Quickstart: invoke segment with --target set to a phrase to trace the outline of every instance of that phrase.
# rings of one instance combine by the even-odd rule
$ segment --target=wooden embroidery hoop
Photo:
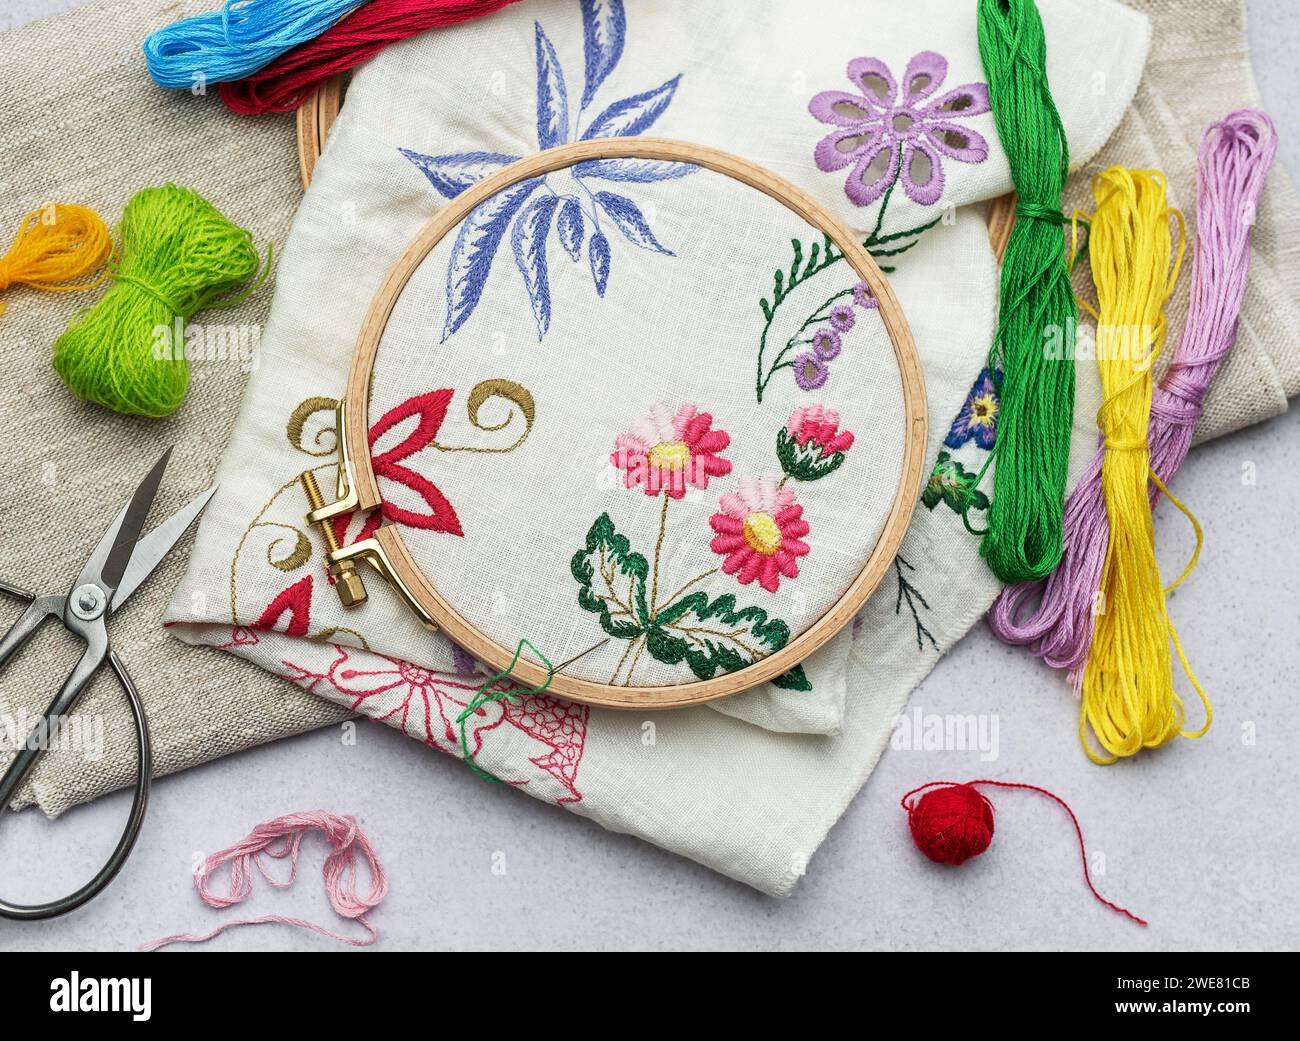
[[[827,611],[784,647],[740,670],[682,684],[627,688],[578,678],[557,670],[550,678],[548,692],[574,701],[620,709],[663,709],[689,706],[734,695],[789,672],[849,624],[884,578],[904,536],[923,488],[927,434],[927,402],[922,372],[910,330],[894,292],[867,250],[816,201],[792,184],[754,163],[712,148],[664,139],[632,137],[587,141],[563,146],[517,161],[456,196],[424,225],[387,273],[370,304],[358,335],[338,424],[340,459],[335,502],[323,506],[313,482],[307,491],[314,507],[307,520],[321,527],[331,545],[326,560],[343,595],[355,586],[355,562],[362,559],[375,568],[426,626],[443,631],[456,644],[497,671],[509,668],[516,653],[488,637],[446,600],[422,572],[396,526],[384,524],[369,539],[339,548],[333,541],[330,521],[341,515],[382,505],[368,444],[370,390],[376,357],[389,319],[406,285],[432,250],[482,202],[514,184],[589,160],[630,158],[691,163],[723,175],[762,192],[829,237],[856,276],[869,284],[894,353],[902,385],[905,429],[900,478],[883,530],[867,560],[845,591]],[[548,681],[548,669],[521,656],[510,671],[513,680],[538,688]]]
[[[306,190],[330,129],[340,110],[345,87],[345,74],[338,74],[326,80],[297,110],[297,145],[301,182]],[[1003,259],[1015,222],[1016,194],[1012,192],[995,199],[990,203],[986,219],[991,246],[1000,265]]]

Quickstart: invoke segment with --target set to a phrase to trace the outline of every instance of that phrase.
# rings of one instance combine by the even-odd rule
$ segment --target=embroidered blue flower
[[[992,449],[996,441],[997,420],[1000,407],[997,385],[1002,378],[999,371],[995,378],[988,368],[984,368],[979,374],[960,411],[953,422],[949,433],[944,442],[947,447],[957,449],[973,439],[981,449]]]
[[[469,213],[459,229],[446,275],[447,314],[441,340],[453,335],[476,309],[498,248],[508,232],[517,267],[529,294],[540,341],[549,328],[552,307],[547,248],[552,227],[564,253],[574,262],[580,261],[584,248],[597,296],[604,297],[612,264],[609,232],[615,231],[635,246],[667,256],[675,255],[657,239],[637,202],[620,193],[590,187],[590,180],[625,185],[679,179],[699,169],[694,164],[637,159],[604,159],[578,163],[558,188],[546,176],[522,182],[493,196]],[[577,140],[639,135],[651,127],[667,109],[681,80],[680,74],[653,89],[610,103],[583,128],[583,116],[622,55],[627,28],[623,0],[579,0],[583,22],[585,75],[580,107],[572,117],[564,72],[554,46],[539,23],[535,23],[537,141],[543,151]],[[484,151],[431,156],[402,147],[399,152],[417,166],[441,196],[450,200],[480,180],[521,157]]]

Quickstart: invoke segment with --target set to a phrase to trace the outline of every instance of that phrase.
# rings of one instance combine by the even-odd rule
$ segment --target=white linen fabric
[[[537,694],[485,705],[465,722],[464,738],[480,768],[619,831],[630,831],[770,893],[786,893],[876,761],[910,690],[986,607],[997,589],[961,519],[960,478],[983,464],[997,411],[983,363],[994,329],[998,275],[976,203],[1012,187],[983,96],[972,5],[920,1],[873,19],[860,3],[827,3],[813,19],[802,4],[714,0],[682,10],[661,4],[532,0],[480,21],[392,46],[358,72],[287,242],[261,358],[168,621],[181,639],[228,649],[319,694],[459,756],[460,715],[484,679],[444,638],[424,632],[377,580],[365,608],[345,613],[326,585],[319,534],[304,529],[297,475],[309,467],[327,477],[334,449],[330,408],[341,391],[361,318],[387,268],[442,201],[517,156],[587,134],[651,133],[715,145],[767,165],[816,195],[878,255],[905,310],[925,371],[931,423],[927,457],[936,467],[896,561],[856,625],[805,662],[803,684],[767,686],[712,706],[651,716],[589,709]],[[470,219],[466,235],[440,245],[407,292],[376,374],[371,426],[389,516],[446,576],[502,644],[526,635],[561,659],[601,631],[597,612],[578,607],[576,573],[560,566],[590,535],[597,507],[620,511],[639,545],[653,539],[663,502],[688,518],[665,552],[674,576],[721,562],[712,515],[780,514],[741,473],[776,477],[775,436],[800,404],[829,406],[857,437],[834,472],[797,487],[808,537],[777,527],[781,539],[810,541],[797,576],[719,572],[707,595],[769,596],[797,632],[839,594],[849,573],[820,542],[858,563],[880,527],[882,491],[897,481],[888,432],[901,432],[884,367],[854,369],[882,345],[869,300],[855,299],[842,261],[817,268],[808,231],[713,173],[649,170],[632,162],[581,172],[576,186],[559,178]],[[1042,0],[1053,84],[1078,163],[1099,150],[1131,99],[1145,56],[1148,21],[1114,2]],[[527,452],[551,448],[547,409],[588,436],[605,479],[580,481],[581,511],[563,499],[564,547],[518,540],[519,507],[507,493],[543,473]],[[706,436],[694,413],[672,427],[688,401],[731,435],[733,472],[710,474],[699,502],[647,496],[614,459],[619,433],[650,449]],[[824,380],[816,361],[776,374],[770,403],[753,400],[755,323],[795,329],[841,291],[854,328],[824,316],[807,327],[845,333]],[[524,584],[475,599],[475,568],[506,569],[529,559]],[[678,321],[717,307],[705,349],[689,342]],[[556,532],[541,485],[524,499],[538,526]],[[583,662],[605,678],[634,639]],[[454,446],[505,447],[528,425],[528,437],[511,452],[456,454]],[[679,674],[652,654],[644,676],[663,681]],[[596,356],[600,329],[614,329],[617,348]],[[773,285],[774,266],[800,285],[784,294]],[[744,351],[744,381],[720,363]],[[589,374],[595,357],[618,375],[603,381]]]

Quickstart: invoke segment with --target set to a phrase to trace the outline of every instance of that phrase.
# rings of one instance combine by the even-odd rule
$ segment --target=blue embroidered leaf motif
[[[632,200],[614,193],[601,191],[596,193],[594,197],[603,210],[608,214],[625,237],[635,245],[669,256],[674,256],[673,252],[662,245],[654,235],[641,211]]]
[[[480,298],[497,249],[508,225],[528,197],[544,180],[537,178],[514,185],[490,197],[473,210],[461,224],[449,263],[446,282],[447,315],[442,338],[443,342],[460,327],[473,311]]]
[[[585,84],[581,107],[585,111],[600,86],[621,58],[625,39],[626,19],[622,0],[581,0],[584,36]]]
[[[603,233],[595,232],[589,241],[588,252],[591,269],[597,293],[602,299],[605,293],[609,274],[611,256],[609,242]]]
[[[399,152],[412,162],[422,171],[433,186],[444,198],[452,199],[480,180],[519,158],[515,156],[482,151],[436,156],[428,155],[404,148],[398,148]]]
[[[614,182],[624,182],[647,183],[681,178],[697,171],[700,167],[690,163],[630,158],[585,161],[575,165],[573,173],[577,178],[588,177]]]
[[[607,191],[593,194],[584,179],[621,184],[647,184],[685,177],[699,168],[692,164],[626,158],[593,160],[577,164],[564,184],[541,177],[506,189],[479,205],[462,223],[449,260],[446,281],[447,311],[442,340],[457,332],[478,305],[502,240],[508,232],[541,338],[548,332],[552,311],[547,252],[552,223],[565,253],[577,263],[585,246],[596,292],[602,299],[608,287],[612,257],[610,238],[599,230],[605,215],[627,240],[639,247],[668,256],[675,255],[658,241],[636,201]],[[537,141],[543,151],[563,145],[579,136],[586,114],[622,59],[627,31],[625,0],[577,0],[582,20],[585,63],[581,106],[576,114],[570,110],[567,81],[557,50],[539,22],[534,21]],[[402,147],[398,152],[419,169],[441,197],[449,200],[521,157],[482,150],[432,156]],[[666,111],[681,81],[680,73],[654,89],[607,104],[580,135],[585,140],[629,136],[647,132]],[[530,197],[540,184],[547,187],[550,198]]]
[[[580,257],[584,234],[584,223],[581,205],[576,198],[571,197],[566,199],[557,219],[557,232],[562,246],[575,263]]]
[[[681,79],[679,74],[655,89],[613,103],[600,114],[582,135],[583,140],[602,138],[640,135],[662,115],[670,103]]]
[[[511,239],[514,256],[530,296],[540,342],[548,329],[551,316],[551,304],[546,255],[546,243],[551,221],[559,201],[558,197],[548,194],[531,202],[523,211],[513,225]]]
[[[535,23],[537,76],[537,130],[539,147],[544,150],[566,143],[569,135],[569,120],[567,95],[562,68],[554,47],[539,23]]]

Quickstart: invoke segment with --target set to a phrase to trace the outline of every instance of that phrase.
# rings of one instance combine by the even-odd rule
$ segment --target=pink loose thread
[[[1234,343],[1250,262],[1250,232],[1266,176],[1277,149],[1277,133],[1269,115],[1257,109],[1236,110],[1206,130],[1199,151],[1196,246],[1188,317],[1171,364],[1154,393],[1148,432],[1151,469],[1168,485],[1186,457],[1207,390],[1218,367]],[[1098,590],[1110,531],[1101,484],[1102,450],[1098,450],[1065,506],[1063,562],[1047,580],[1008,586],[990,608],[988,619],[992,631],[1007,644],[1024,645],[1054,668],[1079,671],[1087,661],[1092,641],[1094,598]],[[1160,494],[1153,482],[1148,486],[1153,507]]]
[[[152,951],[177,942],[203,943],[234,927],[277,922],[303,928],[354,946],[370,946],[380,935],[365,915],[383,901],[387,891],[387,879],[380,862],[365,835],[359,830],[354,817],[337,815],[322,810],[290,814],[258,825],[242,841],[205,859],[195,874],[194,883],[199,897],[210,907],[220,909],[244,902],[252,893],[253,865],[274,888],[289,888],[296,879],[299,849],[305,835],[314,828],[323,832],[332,847],[323,867],[326,892],[333,909],[342,917],[355,920],[370,933],[366,938],[351,938],[304,919],[279,915],[265,915],[228,921],[204,934],[177,934],[160,938],[140,946],[142,951]],[[263,853],[275,859],[290,858],[290,876],[281,882],[270,875],[261,858]],[[225,863],[231,863],[230,885],[227,894],[214,893],[209,884],[212,875]],[[371,881],[370,891],[364,898],[357,893],[357,850],[367,862]]]

